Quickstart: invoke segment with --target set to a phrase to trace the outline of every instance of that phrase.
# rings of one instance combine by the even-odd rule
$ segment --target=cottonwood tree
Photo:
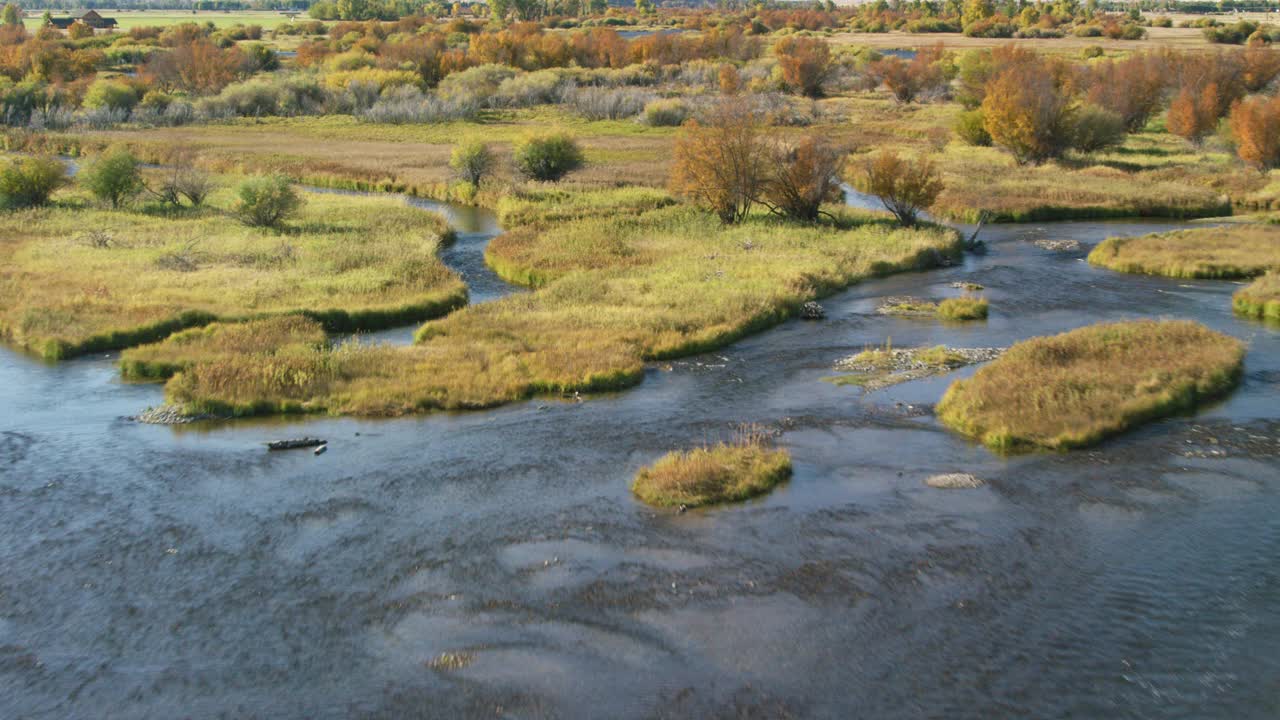
[[[476,187],[480,185],[481,181],[491,173],[495,163],[494,157],[487,144],[477,141],[470,141],[459,145],[451,152],[450,167],[465,181]]]
[[[1263,171],[1280,166],[1280,97],[1254,97],[1237,103],[1232,109],[1229,118],[1230,127],[1237,144],[1237,154],[1242,160]]]
[[[1035,63],[1023,63],[1007,69],[988,82],[982,106],[984,125],[994,144],[1008,150],[1019,164],[1037,164],[1062,155],[1072,144],[1075,104],[1070,92],[1060,80],[1047,72],[1045,67]]]
[[[772,167],[764,185],[761,200],[773,213],[792,219],[808,222],[818,221],[822,203],[837,200],[841,194],[839,174],[845,153],[817,134],[807,136],[795,143],[779,143],[774,147]]]
[[[833,68],[830,47],[826,41],[816,38],[788,36],[774,44],[774,53],[779,65],[783,81],[790,90],[814,98],[822,97],[824,93],[824,84],[830,80]]]
[[[670,187],[673,193],[711,210],[725,223],[735,223],[744,219],[763,190],[771,157],[761,132],[759,119],[748,102],[737,96],[720,100],[703,124],[693,120],[685,124],[676,139]]]
[[[906,227],[914,226],[921,211],[933,205],[945,187],[932,161],[925,157],[912,160],[904,159],[892,151],[883,151],[866,159],[857,185],[862,191],[877,196],[885,207],[893,214],[900,224]]]

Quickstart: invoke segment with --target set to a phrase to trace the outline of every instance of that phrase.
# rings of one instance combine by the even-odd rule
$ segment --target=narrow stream
[[[490,411],[396,419],[316,418],[169,428],[119,420],[162,399],[159,386],[121,384],[110,354],[50,365],[0,350],[0,558],[0,717],[484,717],[1276,718],[1280,709],[1280,330],[1231,315],[1233,283],[1124,276],[1090,266],[1082,258],[1101,238],[1178,227],[1161,222],[1080,222],[986,227],[989,252],[950,268],[862,283],[824,301],[826,321],[790,322],[715,353],[651,367],[640,387],[574,404],[539,398]],[[871,392],[824,382],[834,361],[872,344],[994,346],[1096,322],[1146,316],[1188,318],[1249,341],[1245,381],[1229,399],[1194,416],[1156,422],[1089,451],[1002,459],[944,430],[927,410],[957,373]],[[631,499],[627,484],[637,468],[670,449],[718,437],[742,420],[776,424],[797,465],[794,480],[765,498],[736,507],[677,515],[652,511]],[[889,295],[948,296],[958,281],[984,284],[992,315],[987,323],[952,325],[876,314],[877,299]],[[481,302],[508,291],[482,267],[483,244],[497,229],[490,216],[454,210],[461,237],[444,255]],[[329,453],[266,453],[262,441],[301,433],[329,438]],[[938,491],[922,485],[927,474],[959,470],[990,480],[977,491]],[[1034,245],[1036,239],[1078,239],[1081,251],[1055,252]]]

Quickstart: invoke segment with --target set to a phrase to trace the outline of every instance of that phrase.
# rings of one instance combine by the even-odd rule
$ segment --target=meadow
[[[1143,422],[1191,410],[1225,395],[1241,380],[1245,347],[1242,342],[1189,321],[1140,321],[1087,326],[1054,336],[1034,338],[1015,344],[997,359],[977,371],[972,378],[954,381],[937,406],[937,415],[945,425],[1002,453],[1038,450],[1068,450],[1088,446]]]
[[[117,32],[126,33],[136,27],[164,27],[182,23],[210,23],[219,28],[228,28],[238,25],[257,25],[267,30],[290,22],[290,18],[280,12],[247,10],[233,11],[198,11],[106,9],[96,8],[97,14],[115,19],[118,23]],[[42,22],[42,12],[23,17],[23,23],[31,33],[38,30]],[[54,11],[53,17],[66,17],[67,13]]]
[[[227,215],[233,192],[225,187],[212,195],[204,208],[175,210],[146,202],[118,210],[106,209],[75,189],[60,194],[52,206],[11,212],[5,219],[6,232],[0,240],[0,297],[0,337],[51,360],[158,340],[179,329],[222,319],[242,319],[301,312],[320,321],[329,332],[368,330],[420,322],[466,303],[466,286],[438,260],[437,249],[453,235],[442,218],[407,206],[395,199],[356,198],[311,194],[299,216],[281,230],[245,227]]]

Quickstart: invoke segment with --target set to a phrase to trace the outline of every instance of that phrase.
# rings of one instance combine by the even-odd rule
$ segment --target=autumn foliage
[[[1260,169],[1268,169],[1280,166],[1280,97],[1254,97],[1237,103],[1232,109],[1230,115],[1230,127],[1235,138],[1239,157],[1246,162]]]
[[[787,36],[774,45],[774,53],[777,58],[783,81],[792,92],[815,98],[820,97],[824,94],[824,85],[830,78],[832,70],[832,60],[830,47],[826,41],[816,38]]]
[[[839,172],[845,153],[819,136],[810,135],[795,143],[780,143],[774,148],[772,168],[766,180],[761,201],[774,213],[788,218],[809,222],[818,221],[821,205],[825,202],[835,201],[840,197]]]
[[[985,128],[995,144],[1009,150],[1020,164],[1030,163],[1037,164],[1059,156],[1070,147],[1074,132],[1073,119],[1075,104],[1070,90],[1039,63],[1020,63],[1006,70],[988,82],[982,107]]]
[[[860,190],[878,197],[885,206],[903,226],[911,227],[916,223],[919,213],[933,204],[945,187],[933,163],[924,157],[913,160],[904,159],[892,151],[882,151],[871,157],[865,162],[858,186]]]
[[[763,189],[770,158],[757,117],[748,103],[735,97],[721,100],[704,123],[689,121],[677,137],[674,146],[674,160],[670,184],[672,192],[711,210],[725,223],[734,223],[744,219]]]

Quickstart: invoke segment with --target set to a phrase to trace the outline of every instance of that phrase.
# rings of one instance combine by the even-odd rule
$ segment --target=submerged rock
[[[304,437],[300,438],[288,439],[266,442],[267,449],[271,451],[318,447],[323,447],[327,445],[327,441],[322,439],[310,437]]]
[[[805,302],[801,309],[800,318],[807,320],[817,320],[825,317],[825,310],[818,302]]]
[[[890,349],[865,351],[838,361],[833,368],[850,374],[827,379],[839,385],[857,385],[869,391],[948,372],[967,365],[990,361],[1002,354],[1005,348],[957,348],[938,346],[931,348]]]
[[[971,474],[965,473],[948,473],[929,476],[924,483],[930,487],[942,489],[972,489],[985,485],[984,481]]]

